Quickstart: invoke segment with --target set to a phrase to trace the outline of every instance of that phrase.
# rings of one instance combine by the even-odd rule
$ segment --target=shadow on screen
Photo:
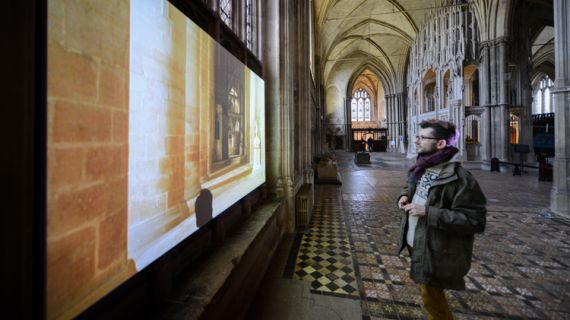
[[[212,202],[213,198],[212,193],[207,189],[202,189],[195,203],[196,221],[198,228],[202,227],[204,225],[212,219],[213,210],[212,206]]]

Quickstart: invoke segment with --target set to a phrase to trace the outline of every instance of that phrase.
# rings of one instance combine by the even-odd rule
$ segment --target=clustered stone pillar
[[[394,141],[396,143],[395,147],[401,151],[399,137],[404,135],[405,129],[406,131],[405,120],[406,120],[404,111],[405,105],[404,106],[405,97],[404,93],[400,92],[395,94],[386,95],[385,97],[387,113],[387,119],[388,133],[389,137],[388,146],[390,146],[390,141]]]
[[[494,156],[491,149],[491,116],[490,95],[490,88],[489,84],[490,72],[490,50],[488,41],[481,44],[481,49],[480,80],[480,104],[485,107],[485,110],[482,117],[483,129],[483,142],[482,159],[490,160]]]
[[[507,100],[507,80],[505,75],[507,71],[507,39],[503,37],[494,40],[481,43],[480,86],[480,102],[486,109],[483,115],[483,143],[482,158],[488,160],[495,157],[503,161],[508,161],[509,153],[509,130],[510,126],[509,117],[509,104]]]
[[[353,145],[353,141],[354,137],[352,131],[352,121],[348,120],[351,119],[351,114],[350,109],[351,99],[352,98],[348,97],[344,99],[344,115],[343,119],[345,119],[344,131],[345,135],[344,140],[344,147],[345,151],[352,152],[354,149]]]
[[[490,43],[489,52],[490,59],[489,62],[490,76],[488,79],[490,83],[490,104],[491,126],[491,140],[492,154],[493,156],[506,161],[500,151],[499,145],[500,141],[500,127],[502,119],[501,115],[497,109],[498,103],[498,97],[497,86],[498,88],[497,63],[499,57],[497,57],[497,51],[493,41]]]
[[[398,121],[396,127],[397,125],[397,137],[396,135],[398,150],[405,153],[405,148],[399,145],[405,142],[400,140],[400,136],[404,137],[404,133],[406,129],[406,119],[404,109],[405,111],[405,93],[399,93],[395,96],[397,100],[396,111]]]
[[[264,75],[266,83],[266,122],[267,145],[272,147],[267,149],[267,177],[270,194],[283,200],[282,210],[285,214],[285,221],[281,221],[289,232],[294,231],[294,206],[293,183],[294,162],[292,157],[294,149],[290,147],[294,144],[292,123],[293,119],[293,88],[291,70],[292,46],[289,45],[291,35],[290,28],[290,8],[289,1],[268,1],[265,6],[264,29],[266,34],[263,51]]]
[[[498,102],[500,113],[500,122],[499,129],[500,131],[496,138],[495,143],[499,143],[499,150],[500,158],[504,160],[508,160],[509,134],[510,127],[509,118],[509,107],[507,101],[507,85],[505,77],[505,74],[507,70],[506,65],[506,39],[502,38],[496,42],[496,47],[499,56],[497,73],[498,79],[498,86],[497,90],[498,96]]]
[[[298,115],[296,120],[299,124],[299,129],[295,133],[300,146],[295,155],[299,160],[299,166],[298,171],[303,175],[297,179],[298,184],[311,183],[313,178],[313,172],[311,163],[313,152],[313,139],[309,138],[315,134],[311,129],[313,124],[317,125],[312,112],[311,89],[312,87],[310,71],[309,60],[304,58],[310,56],[310,36],[305,30],[309,30],[310,16],[310,5],[309,1],[301,1],[296,4],[298,7],[296,35],[298,39],[296,48],[297,54],[295,55],[297,62],[295,66],[297,70],[297,87],[298,95],[296,103],[298,110]]]
[[[568,217],[570,216],[570,188],[569,184],[570,162],[570,141],[569,137],[570,125],[570,115],[569,111],[570,105],[570,2],[563,0],[554,0],[555,60],[555,78],[553,94],[554,98],[555,122],[555,154],[553,178],[553,185],[551,193],[551,210],[558,214]]]
[[[394,120],[393,122],[394,116],[393,99],[393,95],[391,94],[385,96],[387,115],[388,138],[388,145],[390,148],[390,141],[394,140]]]

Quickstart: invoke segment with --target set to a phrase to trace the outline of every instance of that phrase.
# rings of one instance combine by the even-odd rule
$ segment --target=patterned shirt
[[[433,182],[437,180],[440,174],[442,169],[442,165],[437,165],[437,166],[426,169],[426,171],[418,181],[416,186],[416,190],[412,200],[412,203],[420,205],[425,206],[430,189]],[[409,246],[413,247],[413,242],[416,228],[419,217],[415,216],[408,215],[408,229],[407,233],[406,240]]]

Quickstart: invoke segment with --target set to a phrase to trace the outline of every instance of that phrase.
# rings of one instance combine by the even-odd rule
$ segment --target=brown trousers
[[[454,319],[449,306],[447,299],[445,295],[444,289],[435,287],[431,287],[423,284],[420,284],[421,290],[422,300],[424,307],[427,311],[429,320],[452,320]]]
[[[452,320],[454,319],[451,311],[443,288],[431,287],[424,284],[420,284],[422,300],[423,305],[426,310],[428,314],[428,320]],[[413,249],[414,248],[407,246],[411,258]]]

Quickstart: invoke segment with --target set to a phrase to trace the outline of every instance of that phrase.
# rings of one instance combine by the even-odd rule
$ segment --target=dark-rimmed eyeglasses
[[[418,135],[416,135],[415,138],[417,140],[423,141],[424,140],[440,140],[439,138],[433,137],[429,137]]]

